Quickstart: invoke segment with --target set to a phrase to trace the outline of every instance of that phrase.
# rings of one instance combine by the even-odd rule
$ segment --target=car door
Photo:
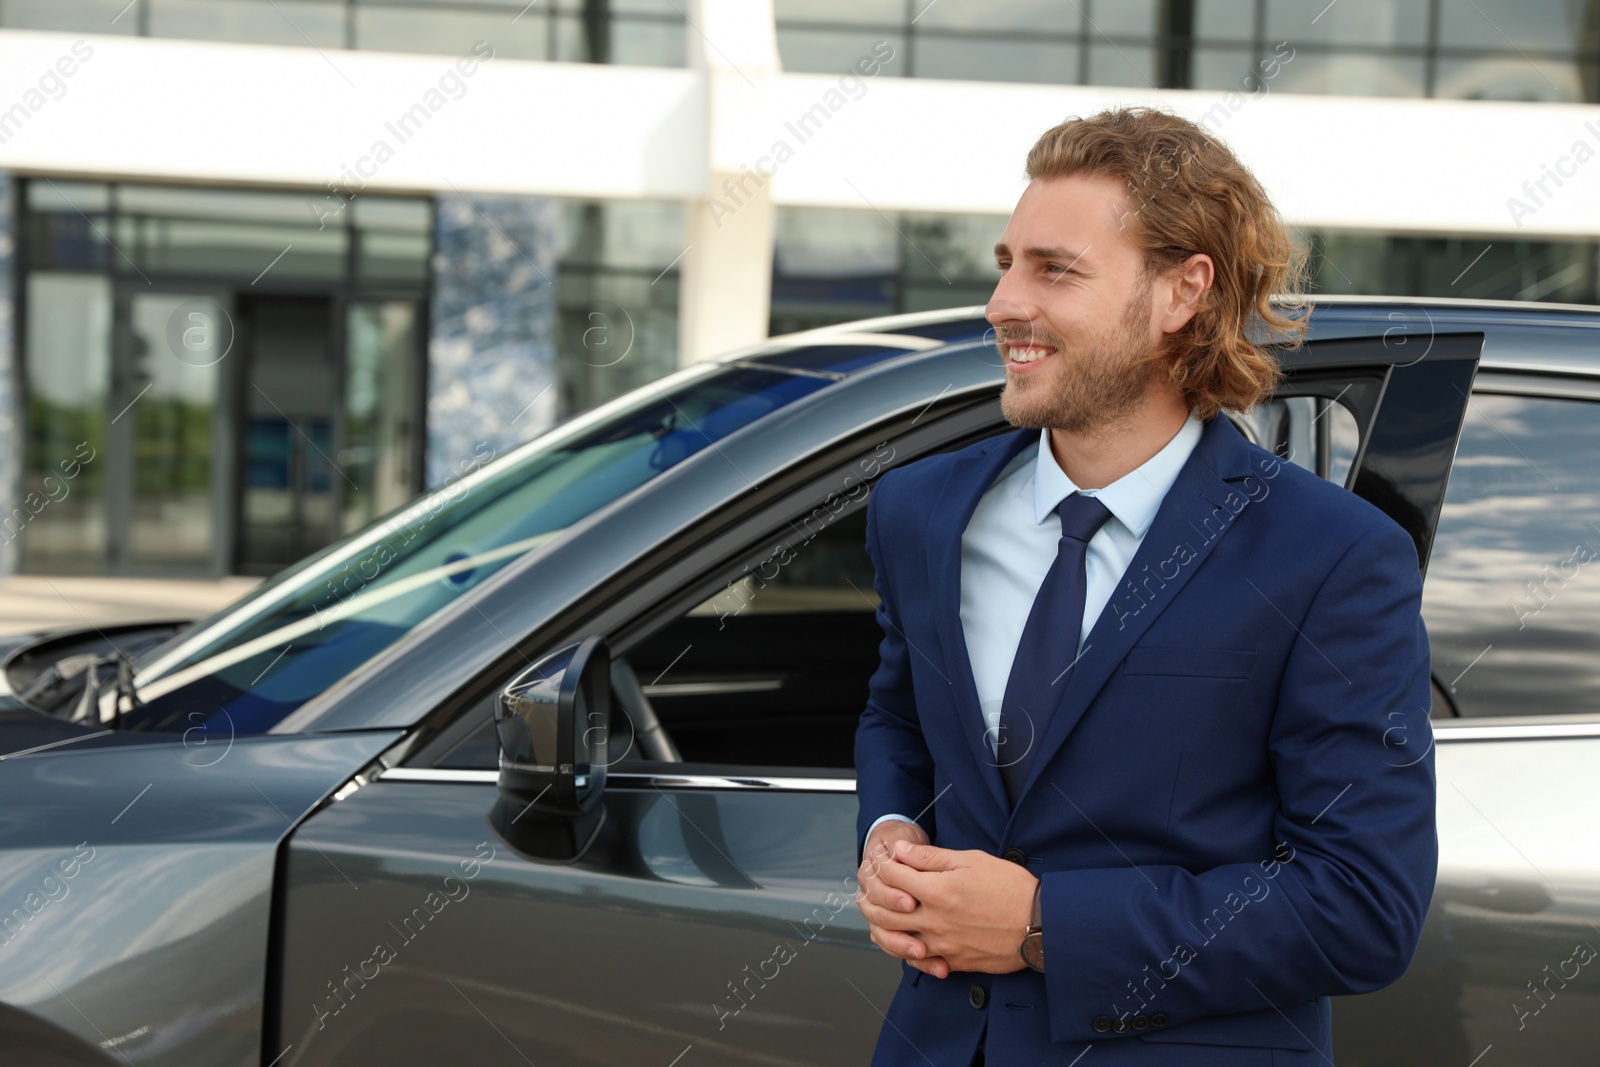
[[[1595,1063],[1594,1014],[1600,1000],[1600,841],[1591,819],[1600,802],[1600,603],[1600,384],[1588,377],[1487,370],[1478,376],[1446,498],[1423,601],[1435,671],[1449,707],[1433,724],[1439,785],[1440,874],[1418,956],[1406,976],[1386,991],[1335,1005],[1336,1043],[1341,1065],[1536,1063],[1553,1067]],[[1394,764],[1421,756],[1427,739],[1391,734]]]
[[[304,824],[285,851],[277,942],[278,1036],[286,1065],[353,1061],[612,1064],[834,1064],[868,1057],[902,968],[873,947],[855,905],[853,731],[876,655],[875,605],[861,531],[867,492],[883,469],[1007,429],[999,415],[996,383],[955,396],[930,395],[912,428],[882,438],[865,427],[843,461],[734,527],[684,541],[670,595],[606,603],[579,627],[605,636],[624,663],[619,702],[653,708],[682,760],[638,759],[641,730],[617,733],[604,798],[607,819],[593,845],[573,863],[521,854],[490,827],[498,774],[489,708],[511,676],[483,677],[451,726],[396,752]],[[1263,444],[1374,499],[1413,534],[1424,563],[1482,339],[1474,335],[1438,338],[1423,360],[1376,339],[1319,343],[1284,357],[1291,369],[1277,400],[1240,421]]]

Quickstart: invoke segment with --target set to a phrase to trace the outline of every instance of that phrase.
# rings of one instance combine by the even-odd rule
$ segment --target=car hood
[[[400,736],[395,730],[314,736],[265,736],[231,739],[115,734],[0,758],[0,1033],[22,1034],[30,1017],[141,1065],[194,1064],[259,1065],[273,885],[278,847],[294,826]],[[29,728],[13,713],[6,713],[0,737]],[[9,1048],[23,1062],[30,1050]]]

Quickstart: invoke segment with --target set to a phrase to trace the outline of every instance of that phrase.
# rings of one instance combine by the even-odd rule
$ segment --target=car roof
[[[1490,299],[1323,294],[1306,299],[1311,309],[1310,339],[1332,339],[1376,334],[1426,345],[1426,339],[1441,333],[1480,332],[1487,334],[1483,369],[1543,373],[1590,374],[1600,372],[1600,335],[1573,331],[1600,330],[1600,306]],[[777,336],[755,349],[729,354],[721,362],[756,362],[795,369],[833,368],[842,376],[857,373],[895,359],[953,344],[984,339],[990,332],[983,305],[976,305],[866,319]]]

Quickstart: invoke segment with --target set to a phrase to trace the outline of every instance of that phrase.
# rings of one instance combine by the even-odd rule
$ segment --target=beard
[[[1060,364],[1048,375],[1008,375],[1001,397],[1002,414],[1013,426],[1031,429],[1054,428],[1081,435],[1111,424],[1133,412],[1145,398],[1160,352],[1149,350],[1147,338],[1152,300],[1152,279],[1146,278],[1129,300],[1119,321],[1070,352],[1061,338],[1034,328],[1026,336],[1030,341],[1055,348],[1049,358]],[[1006,341],[1023,338],[1009,331],[996,341],[1003,347]]]

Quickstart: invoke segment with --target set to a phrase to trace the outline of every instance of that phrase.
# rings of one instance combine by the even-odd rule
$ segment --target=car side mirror
[[[593,636],[551,653],[516,676],[500,693],[494,708],[494,722],[500,751],[499,796],[489,816],[494,828],[510,845],[533,858],[571,862],[580,856],[596,836],[604,819],[603,793],[607,762],[610,711],[609,652],[602,637]]]

